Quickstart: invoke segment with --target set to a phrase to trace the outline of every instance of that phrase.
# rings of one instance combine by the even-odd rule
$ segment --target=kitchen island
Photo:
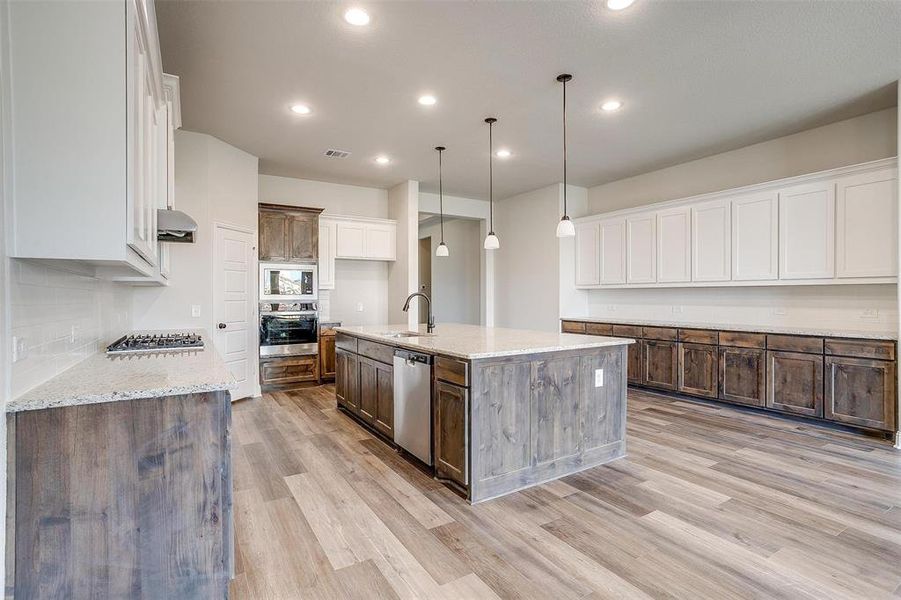
[[[393,443],[393,358],[395,349],[406,349],[432,356],[432,459],[434,475],[455,487],[473,504],[612,461],[625,455],[626,373],[628,339],[450,324],[442,324],[430,335],[422,325],[418,331],[410,331],[403,325],[346,327],[337,328],[336,351],[336,394],[338,407]]]

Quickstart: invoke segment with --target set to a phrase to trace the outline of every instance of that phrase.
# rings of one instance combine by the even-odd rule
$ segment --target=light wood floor
[[[417,470],[336,410],[333,386],[276,394],[234,404],[233,450],[235,478],[236,579],[231,586],[234,598],[413,598],[428,599],[537,598],[543,600],[619,598],[901,598],[901,454],[885,443],[816,426],[721,407],[678,401],[631,390],[629,397],[627,458],[552,483],[473,507]]]

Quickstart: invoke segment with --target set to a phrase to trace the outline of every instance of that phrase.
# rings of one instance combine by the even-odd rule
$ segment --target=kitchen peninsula
[[[430,385],[421,410],[429,410],[433,434],[425,462],[433,464],[435,476],[456,488],[473,504],[611,461],[625,455],[626,374],[628,339],[450,324],[442,324],[430,335],[423,324],[418,331],[409,331],[405,325],[337,327],[336,352],[336,394],[338,406],[388,441],[395,444],[395,397],[399,392],[396,365],[403,366],[404,351],[416,352],[430,363]]]

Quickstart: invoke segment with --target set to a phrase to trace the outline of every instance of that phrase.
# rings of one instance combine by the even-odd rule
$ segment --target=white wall
[[[349,216],[361,216],[381,218],[388,218],[388,193],[385,189],[328,183],[317,181],[267,175],[259,175],[259,202],[305,207],[324,208],[323,214]]]
[[[590,215],[741,186],[894,156],[897,152],[897,110],[892,108],[792,135],[592,188],[588,192]],[[842,329],[872,331],[895,331],[898,322],[897,287],[893,285],[873,286],[806,286],[743,288],[686,288],[627,290],[588,290],[587,314],[577,307],[561,311],[561,316],[585,316],[648,319],[716,325],[739,324],[753,326],[833,327]],[[862,318],[863,309],[878,309],[878,319]]]
[[[402,308],[407,297],[411,293],[418,291],[418,229],[419,207],[419,185],[417,181],[408,180],[388,190],[388,217],[397,221],[397,253],[396,260],[388,264],[388,322],[392,324],[406,323],[412,330],[418,324],[418,305],[413,305],[407,313],[402,312]]]
[[[444,227],[444,238],[449,250],[449,257],[436,257],[435,252],[441,239],[440,224],[436,223],[419,227],[419,240],[431,236],[431,278],[433,313],[438,323],[456,323],[479,324],[481,320],[481,280],[480,276],[481,264],[482,240],[480,236],[480,222],[475,220],[445,218]]]

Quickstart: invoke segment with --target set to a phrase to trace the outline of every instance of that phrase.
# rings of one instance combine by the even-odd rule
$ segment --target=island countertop
[[[336,331],[402,348],[428,353],[445,355],[468,360],[528,354],[604,347],[630,344],[635,341],[630,339],[491,327],[463,324],[448,323],[437,325],[433,334],[426,333],[426,325],[420,324],[416,330],[412,330],[406,325],[337,326]],[[414,331],[422,335],[412,337],[392,337],[390,333]]]
[[[201,350],[168,351],[113,355],[107,355],[103,349],[6,404],[6,413],[59,407],[160,397],[235,389],[237,383],[211,342],[209,336],[203,334],[204,346]]]

